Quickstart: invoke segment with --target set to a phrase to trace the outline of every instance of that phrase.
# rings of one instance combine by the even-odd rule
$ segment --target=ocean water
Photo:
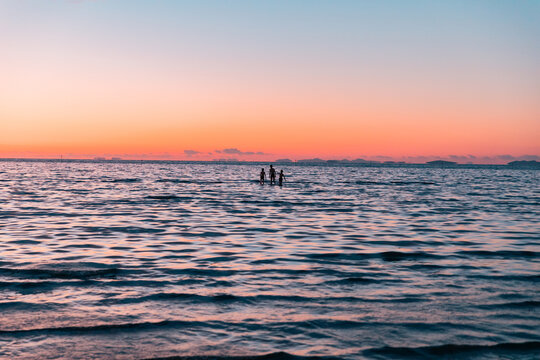
[[[268,359],[317,357],[345,359],[443,358],[460,359],[537,359],[540,352],[540,200],[539,171],[496,169],[453,169],[284,166],[287,177],[284,187],[257,184],[259,165],[234,165],[163,163],[124,164],[120,163],[0,162],[0,359],[138,359],[177,356],[255,357],[269,354]]]

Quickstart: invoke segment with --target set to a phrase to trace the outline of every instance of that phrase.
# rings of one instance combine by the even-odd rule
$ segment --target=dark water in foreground
[[[327,356],[345,359],[441,358],[534,359],[540,351],[540,205],[539,172],[523,170],[287,167],[288,181],[283,188],[257,185],[258,166],[162,164],[34,163],[0,162],[0,359],[98,358],[136,359],[173,356],[243,356],[275,353],[270,358],[287,358],[281,351],[296,356]]]

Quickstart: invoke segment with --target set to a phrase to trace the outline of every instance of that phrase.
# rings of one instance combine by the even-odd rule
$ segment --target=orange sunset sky
[[[407,1],[230,1],[72,1],[0,1],[0,157],[91,158],[98,156],[113,156],[128,159],[181,159],[204,160],[232,158],[247,160],[299,159],[303,158],[396,160],[417,161],[437,158],[454,159],[459,162],[504,163],[514,159],[539,159],[540,147],[540,2],[531,1]]]

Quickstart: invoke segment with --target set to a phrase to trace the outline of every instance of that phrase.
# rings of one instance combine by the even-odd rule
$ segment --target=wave
[[[318,268],[307,269],[301,268],[297,269],[293,268],[252,268],[248,270],[236,269],[194,268],[191,267],[187,268],[174,269],[170,268],[155,268],[158,270],[166,274],[173,275],[184,275],[198,277],[209,277],[211,278],[226,277],[237,275],[258,274],[256,275],[269,274],[298,276],[311,275],[334,276],[340,278],[369,276],[374,277],[385,275],[377,272],[364,272],[348,271],[322,267]],[[289,262],[294,259],[276,258],[271,260],[274,262],[280,262],[278,261]],[[293,261],[302,261],[300,258]],[[268,263],[267,259],[262,263]]]
[[[453,356],[470,354],[475,353],[481,353],[484,357],[487,354],[522,353],[536,355],[540,352],[540,342],[535,341],[530,342],[516,343],[500,343],[492,345],[447,344],[435,346],[415,347],[386,347],[364,350],[363,355],[370,357],[387,356],[391,358],[408,358],[423,359],[451,355]]]
[[[102,180],[103,182],[118,183],[131,183],[140,182],[141,180],[142,179],[134,178],[120,178],[116,179],[106,179]]]
[[[487,279],[491,281],[515,281],[536,282],[540,282],[540,275],[532,275],[534,274],[528,275],[492,275],[476,274],[475,277],[481,279]]]
[[[51,291],[56,288],[74,286],[80,287],[81,286],[94,286],[95,284],[93,279],[86,278],[81,280],[71,281],[68,280],[64,281],[0,281],[0,289],[15,291],[22,294],[31,293],[41,293]]]
[[[540,252],[531,251],[511,250],[488,251],[482,250],[477,250],[473,251],[459,251],[455,254],[470,257],[493,258],[536,258],[540,257]]]
[[[483,251],[477,250],[475,251],[458,251],[453,254],[443,255],[419,251],[413,252],[390,251],[375,253],[339,253],[335,252],[327,253],[316,253],[302,255],[307,258],[317,260],[358,260],[378,258],[388,262],[392,262],[408,260],[433,259],[437,259],[455,256],[462,257],[504,258],[536,258],[540,256],[540,253],[532,251],[513,251],[509,250],[495,251]]]
[[[531,301],[510,302],[504,303],[486,304],[482,304],[477,306],[478,308],[487,309],[501,309],[505,308],[514,309],[531,309],[540,307],[540,301],[536,301],[530,300]]]
[[[205,232],[196,233],[192,232],[182,232],[178,234],[182,236],[183,237],[198,237],[196,238],[218,237],[227,236],[227,234],[225,233],[214,231],[207,231]]]
[[[103,246],[94,244],[67,244],[67,245],[60,247],[64,249],[69,248],[83,248],[96,249],[103,248]]]
[[[32,245],[41,243],[41,241],[25,239],[23,240],[17,240],[9,241],[9,243],[13,244],[28,245]]]
[[[442,331],[450,328],[461,329],[476,329],[474,326],[460,323],[444,322],[429,323],[415,322],[370,322],[324,318],[298,321],[262,322],[232,322],[215,320],[211,321],[183,320],[166,320],[155,322],[104,324],[99,324],[84,326],[74,326],[20,329],[10,330],[0,330],[0,335],[13,336],[31,334],[72,333],[87,333],[119,331],[141,331],[155,329],[161,329],[165,330],[185,328],[198,329],[210,328],[215,329],[227,329],[231,331],[244,331],[279,330],[283,332],[297,334],[302,331],[317,329],[355,329],[388,327],[392,328],[401,327],[411,330],[432,331]]]
[[[385,301],[380,299],[376,300],[351,296],[319,297],[311,297],[295,295],[273,295],[269,294],[263,295],[239,296],[231,294],[201,295],[193,293],[178,293],[173,292],[169,293],[159,293],[137,297],[120,298],[116,299],[112,298],[108,298],[100,301],[101,304],[109,305],[114,304],[126,304],[141,303],[151,301],[183,301],[187,300],[199,303],[204,302],[212,303],[221,302],[234,302],[239,303],[254,304],[262,302],[283,302],[306,303],[318,303],[316,304],[341,302],[346,303],[362,302]],[[404,302],[404,298],[387,300],[394,302]]]
[[[114,232],[127,233],[132,234],[132,233],[136,234],[147,233],[156,233],[165,232],[164,229],[151,228],[147,227],[135,226],[109,226],[105,227],[99,226],[79,226],[78,228],[87,232],[99,233]]]
[[[147,196],[148,199],[161,200],[173,200],[177,201],[188,200],[192,200],[195,198],[188,196],[187,196],[167,195],[151,195]]]
[[[120,300],[121,303],[136,303],[148,301],[188,300],[196,300],[196,302],[234,302],[250,304],[257,304],[263,302],[280,302],[303,303],[323,304],[334,303],[371,303],[375,302],[382,303],[406,303],[426,301],[426,297],[410,295],[384,299],[380,298],[376,299],[374,298],[351,296],[320,296],[278,295],[267,294],[263,295],[241,296],[230,294],[219,294],[210,296],[186,293],[160,293],[141,297],[125,298]]]
[[[444,256],[423,252],[409,252],[387,251],[388,252],[372,253],[316,253],[303,255],[309,259],[328,260],[361,260],[379,258],[385,261],[390,262],[408,260],[429,259],[440,258]]]
[[[73,279],[87,279],[99,277],[109,277],[118,275],[120,273],[120,269],[116,267],[110,267],[94,263],[79,263],[75,264],[49,264],[45,266],[29,268],[12,268],[0,267],[0,275],[7,276],[29,278],[50,278]]]
[[[3,311],[33,311],[40,311],[56,309],[62,305],[49,302],[47,303],[33,303],[21,301],[6,301],[4,302],[0,302],[0,310]]]
[[[166,321],[154,322],[133,323],[103,324],[87,326],[73,326],[44,328],[36,328],[12,330],[0,330],[0,335],[8,335],[12,336],[16,335],[33,334],[69,333],[75,333],[73,332],[82,333],[116,330],[137,330],[167,326],[181,327],[184,326],[196,326],[204,323],[203,322],[185,321]]]
[[[216,277],[225,277],[233,275],[238,273],[240,271],[234,270],[224,270],[216,269],[194,268],[185,268],[183,269],[162,269],[165,273],[175,275],[191,275],[195,276]]]
[[[357,276],[359,277],[350,277],[339,279],[323,281],[319,284],[334,285],[367,285],[374,284],[395,283],[399,283],[404,281],[400,279],[391,279],[387,278],[383,279],[379,278],[371,278],[363,277]]]
[[[285,352],[274,352],[269,354],[259,355],[247,355],[243,356],[241,355],[235,356],[207,355],[183,356],[177,356],[154,358],[148,358],[143,360],[338,360],[341,358],[330,356],[305,356],[293,355],[289,353]]]
[[[12,190],[11,193],[13,195],[38,195],[35,192],[18,190]]]
[[[159,288],[170,285],[190,285],[203,283],[207,286],[216,286],[229,287],[233,285],[225,281],[215,281],[211,283],[205,279],[178,279],[173,281],[163,280],[147,280],[143,279],[133,280],[118,280],[118,276],[103,276],[91,275],[93,276],[66,277],[62,276],[58,277],[59,281],[44,280],[40,281],[33,277],[31,281],[26,280],[20,281],[0,281],[0,290],[4,289],[18,292],[23,294],[30,293],[42,293],[63,287],[91,288],[104,286],[116,288],[135,288],[139,287],[152,288]],[[37,279],[42,278],[54,278],[54,276],[44,276],[38,275]],[[121,270],[120,274],[125,272],[125,270]]]
[[[325,281],[324,283],[327,284],[365,284],[378,283],[381,281],[377,279],[376,279],[361,277],[350,277],[342,279]]]

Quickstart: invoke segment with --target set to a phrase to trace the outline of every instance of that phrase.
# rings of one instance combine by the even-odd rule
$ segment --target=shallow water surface
[[[539,279],[540,190],[538,171],[491,169],[452,169],[289,166],[283,169],[288,176],[284,187],[257,184],[258,165],[227,165],[164,163],[126,164],[122,163],[0,162],[0,357],[12,359],[95,358],[134,359],[202,355],[243,356],[282,352],[299,356],[329,356],[343,359],[432,358],[534,358],[540,349]]]

